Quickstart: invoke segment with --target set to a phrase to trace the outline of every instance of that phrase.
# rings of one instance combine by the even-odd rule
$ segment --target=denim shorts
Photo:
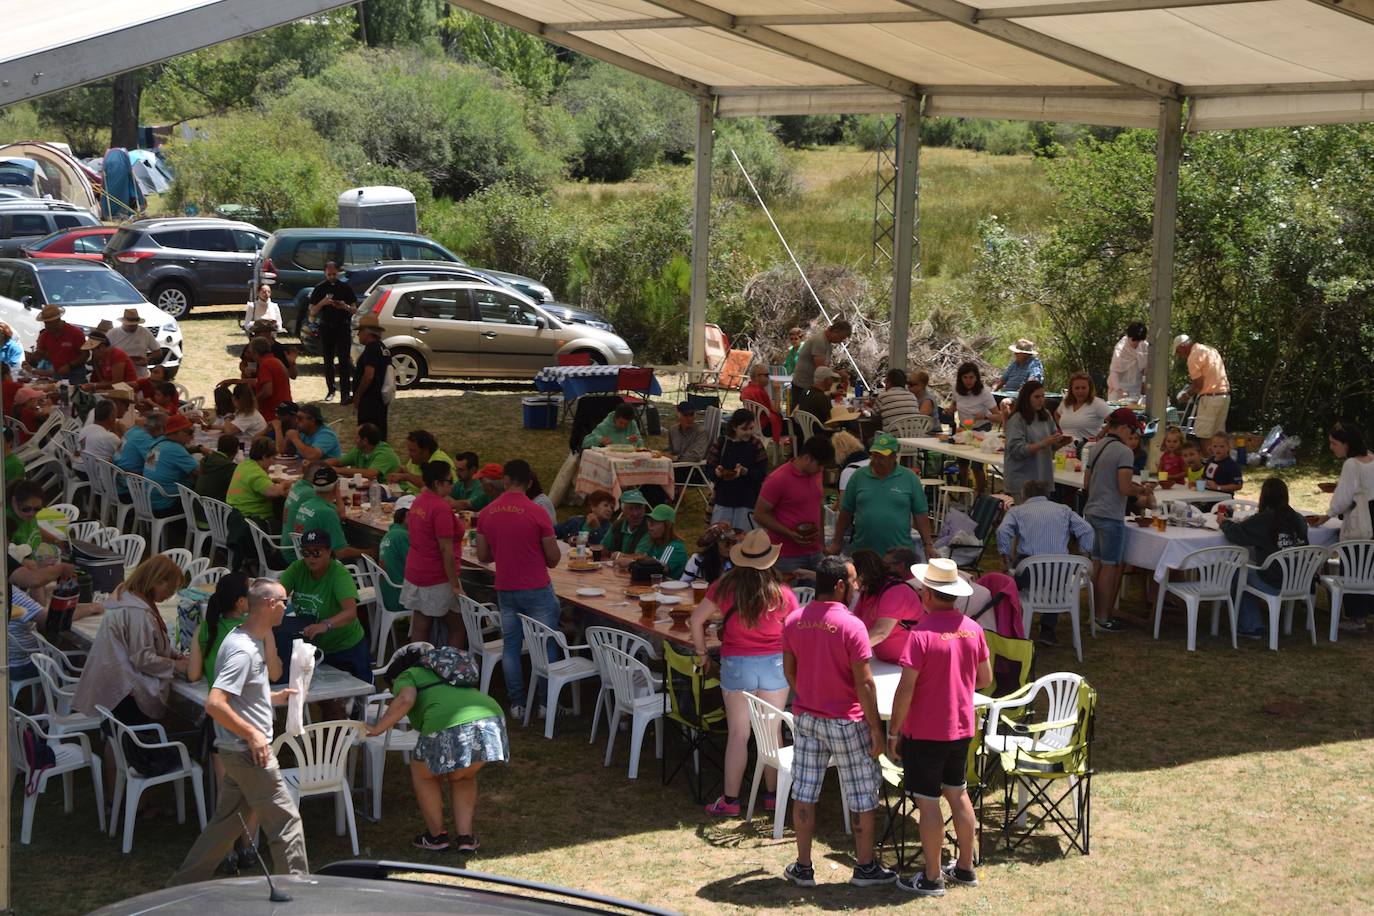
[[[1126,530],[1124,518],[1087,517],[1087,520],[1094,532],[1094,544],[1091,556],[1105,565],[1121,565],[1124,554]]]
[[[720,682],[722,690],[731,691],[783,690],[788,687],[783,668],[783,657],[780,653],[765,655],[736,655],[722,656],[720,666]]]

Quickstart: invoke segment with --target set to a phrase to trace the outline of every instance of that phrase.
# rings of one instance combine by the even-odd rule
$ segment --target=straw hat
[[[825,423],[830,424],[853,421],[861,418],[862,414],[844,405],[841,405],[834,408],[829,418]]]
[[[379,335],[385,334],[385,329],[374,314],[369,313],[360,317],[357,324],[357,330],[361,331],[366,330]]]
[[[780,544],[773,544],[764,529],[756,528],[746,533],[743,537],[730,551],[730,558],[733,565],[763,570],[770,569],[778,560],[780,553]]]
[[[142,324],[145,320],[139,313],[137,309],[132,307],[125,309],[121,317],[121,322],[126,323],[137,323]]]
[[[60,319],[64,314],[65,310],[57,305],[51,304],[46,304],[40,311],[36,319],[40,322],[46,322]]]
[[[1015,354],[1021,354],[1034,356],[1038,355],[1033,341],[1025,338],[1017,339],[1015,344],[1009,346],[1009,350]]]
[[[94,329],[88,335],[86,340],[82,345],[81,349],[86,351],[93,350],[102,345],[108,345],[109,341],[105,333],[98,329]]]
[[[964,597],[972,595],[973,591],[971,584],[960,575],[955,560],[943,558],[934,558],[927,564],[916,564],[911,567],[911,571],[917,584],[951,597]]]
[[[106,397],[115,399],[124,400],[132,402],[135,399],[132,387],[126,383],[120,382],[112,386],[112,388],[104,393]]]

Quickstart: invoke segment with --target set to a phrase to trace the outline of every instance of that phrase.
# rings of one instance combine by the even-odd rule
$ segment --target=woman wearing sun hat
[[[741,814],[740,794],[747,761],[751,727],[747,692],[781,709],[786,703],[789,690],[783,667],[782,628],[787,615],[797,607],[795,595],[779,579],[774,570],[781,546],[772,543],[764,529],[755,529],[745,534],[729,553],[733,567],[708,589],[706,598],[695,608],[689,623],[697,655],[707,667],[711,663],[706,651],[705,623],[718,612],[724,619],[721,629],[721,688],[727,715],[728,735],[724,769],[724,794],[705,808],[708,814],[733,817]],[[772,810],[777,773],[771,768],[766,774],[765,810]]]

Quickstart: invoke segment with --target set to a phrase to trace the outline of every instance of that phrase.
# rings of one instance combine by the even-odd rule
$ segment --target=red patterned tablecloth
[[[614,452],[601,448],[589,448],[582,452],[574,487],[578,493],[587,494],[597,490],[607,490],[618,498],[623,490],[650,484],[661,486],[670,497],[674,494],[675,484],[671,458],[656,457],[650,452]]]

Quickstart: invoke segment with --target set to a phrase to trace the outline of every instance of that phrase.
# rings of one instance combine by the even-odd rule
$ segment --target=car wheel
[[[192,294],[190,289],[182,283],[172,282],[161,285],[153,293],[153,303],[172,317],[178,319],[184,318],[192,308]]]
[[[417,352],[410,349],[403,348],[392,351],[392,364],[395,375],[396,386],[400,389],[411,389],[423,379],[427,371],[427,367],[423,357]]]
[[[590,357],[591,364],[596,365],[606,365],[608,360],[600,353],[594,350],[580,350],[575,353],[584,353]]]

